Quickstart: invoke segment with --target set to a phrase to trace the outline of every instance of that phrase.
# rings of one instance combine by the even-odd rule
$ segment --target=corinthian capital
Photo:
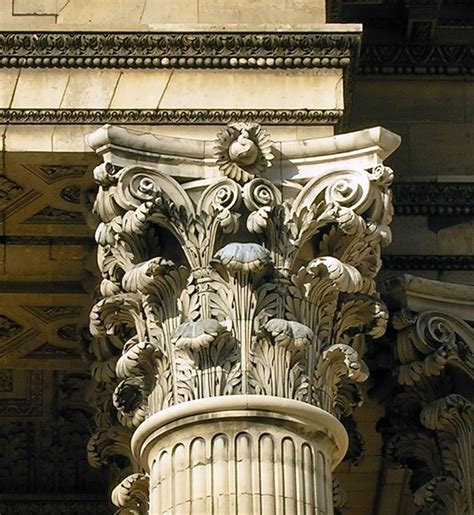
[[[394,340],[393,345],[398,385],[387,408],[387,414],[381,425],[386,442],[385,449],[386,455],[392,462],[410,468],[413,472],[411,484],[414,494],[414,501],[420,508],[419,514],[432,513],[463,515],[474,511],[472,494],[473,482],[474,406],[471,401],[474,382],[474,330],[472,326],[474,315],[472,308],[474,297],[474,288],[405,276],[385,283],[387,296],[393,307],[405,307],[393,315]],[[464,320],[454,313],[464,314]]]
[[[282,398],[307,405],[335,416],[349,416],[360,398],[357,385],[369,374],[363,361],[365,338],[382,336],[388,316],[384,305],[376,293],[374,279],[381,265],[379,249],[390,241],[392,171],[381,163],[381,158],[398,146],[398,137],[378,129],[323,140],[275,143],[258,124],[231,124],[213,143],[138,135],[115,127],[104,127],[92,135],[89,142],[105,157],[94,173],[100,187],[94,209],[100,220],[96,232],[99,268],[101,273],[100,297],[91,312],[92,351],[97,359],[96,369],[106,368],[107,374],[97,374],[98,389],[110,392],[104,419],[108,428],[121,427],[144,445],[143,434],[151,419],[181,404],[225,396]],[[134,452],[141,464],[132,462],[129,484],[135,484],[147,451]],[[330,458],[332,468],[343,457],[345,443],[334,439],[337,458]],[[114,496],[122,502],[129,497],[119,492]]]

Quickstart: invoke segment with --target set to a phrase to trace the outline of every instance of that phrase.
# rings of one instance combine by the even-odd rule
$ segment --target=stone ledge
[[[241,27],[237,30],[228,25],[225,32],[207,27],[197,29],[187,28],[186,32],[145,32],[60,32],[54,31],[28,32],[4,30],[0,36],[0,66],[16,67],[143,68],[276,68],[336,68],[349,66],[358,56],[361,37],[361,25],[333,25],[307,26],[294,29],[289,27]]]
[[[469,321],[474,320],[474,286],[469,286],[432,280],[407,274],[403,274],[383,281],[380,288],[382,295],[388,298],[392,306],[398,308],[406,308],[413,311],[422,311],[426,309],[435,309]]]

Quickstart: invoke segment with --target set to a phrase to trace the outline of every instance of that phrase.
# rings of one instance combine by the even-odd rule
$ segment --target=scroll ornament
[[[367,368],[362,360],[367,337],[378,338],[383,334],[387,319],[386,309],[375,291],[374,279],[381,265],[380,248],[390,242],[391,196],[389,188],[393,175],[390,169],[381,165],[372,169],[319,173],[287,190],[297,193],[290,195],[264,175],[272,160],[270,137],[258,125],[232,124],[219,136],[217,163],[222,176],[190,189],[156,167],[131,164],[122,168],[101,163],[94,172],[100,187],[94,209],[100,220],[96,230],[99,269],[101,273],[100,296],[89,317],[97,389],[101,392],[103,413],[97,419],[105,424],[91,440],[92,461],[98,464],[117,451],[111,433],[129,435],[147,416],[178,403],[211,396],[242,394],[260,394],[284,397],[310,403],[340,417],[350,417],[361,399],[358,385],[367,378]],[[136,484],[133,474],[140,473],[129,456],[130,484]]]
[[[397,331],[395,355],[399,367],[397,373],[400,387],[394,394],[387,415],[380,425],[385,439],[385,452],[391,463],[408,467],[412,472],[411,486],[420,515],[431,513],[462,515],[474,512],[472,490],[473,486],[474,406],[471,400],[474,381],[474,330],[468,323],[445,313],[434,311],[417,313],[404,310],[394,317],[393,324]]]

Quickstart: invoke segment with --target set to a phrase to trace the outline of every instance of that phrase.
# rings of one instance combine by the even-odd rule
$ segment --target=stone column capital
[[[190,418],[195,429],[208,435],[201,443],[209,453],[220,433],[206,422],[208,416],[226,426],[218,460],[231,461],[236,458],[223,449],[232,445],[234,426],[252,424],[256,432],[249,435],[254,461],[270,459],[277,463],[286,459],[277,449],[287,437],[297,462],[305,451],[322,478],[330,478],[332,468],[344,456],[345,446],[338,417],[350,417],[361,400],[359,385],[369,373],[363,361],[367,337],[377,338],[383,334],[388,314],[375,289],[375,277],[381,265],[380,248],[390,242],[392,172],[381,160],[398,146],[399,138],[380,128],[325,139],[275,143],[268,132],[256,123],[230,123],[213,141],[182,140],[135,133],[112,127],[100,128],[88,141],[105,159],[93,172],[99,187],[94,211],[100,220],[95,231],[101,275],[100,296],[91,312],[92,351],[97,358],[97,379],[112,396],[108,412],[106,442],[110,441],[110,431],[135,433],[133,444],[138,462],[150,472],[153,489],[173,481],[180,466],[193,469],[192,442],[181,419],[171,440],[162,433],[175,413],[197,410]],[[198,503],[214,494],[203,492],[179,500],[152,496],[152,504],[165,511],[184,503]],[[327,492],[319,501],[315,491],[306,500],[291,493],[294,502],[310,503],[311,509],[331,510],[332,498]],[[249,489],[244,493],[254,499],[272,498],[272,504],[281,502],[276,484],[266,492]],[[273,427],[263,455],[254,455],[265,432],[260,422],[264,419]],[[172,475],[159,479],[152,465],[158,456],[168,456],[160,467]],[[89,446],[96,462],[106,446],[99,436]],[[189,446],[187,466],[172,453],[181,446]],[[230,503],[235,492],[221,485],[223,498]],[[152,433],[157,444],[144,445]],[[223,417],[222,406],[229,406]]]
[[[398,385],[393,391],[383,420],[380,425],[385,441],[385,453],[390,462],[410,468],[413,472],[411,484],[415,502],[420,508],[420,513],[436,513],[463,514],[472,512],[472,461],[474,410],[472,395],[474,383],[474,344],[473,311],[469,307],[474,297],[474,287],[439,282],[411,276],[402,276],[387,281],[382,287],[385,298],[394,311],[392,319],[395,374]]]

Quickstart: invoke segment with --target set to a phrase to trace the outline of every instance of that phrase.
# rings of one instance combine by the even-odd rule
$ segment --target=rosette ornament
[[[391,171],[382,167],[373,170],[374,158],[354,164],[347,141],[279,142],[278,166],[272,166],[272,144],[266,131],[253,123],[231,123],[219,135],[216,143],[175,138],[147,138],[118,131],[125,139],[136,139],[133,153],[118,141],[106,159],[116,159],[115,148],[121,148],[120,168],[101,166],[95,175],[100,185],[95,211],[101,220],[96,236],[102,284],[101,295],[91,313],[91,334],[102,343],[92,350],[97,361],[95,379],[109,397],[103,409],[114,432],[101,432],[91,448],[104,448],[104,455],[115,451],[113,437],[117,434],[132,438],[133,453],[126,476],[114,495],[114,503],[123,510],[132,505],[143,511],[142,487],[150,489],[150,513],[269,513],[333,513],[331,470],[342,460],[347,448],[347,431],[337,418],[349,418],[362,399],[358,385],[368,377],[363,355],[368,347],[365,339],[382,336],[387,316],[383,305],[375,291],[375,277],[381,265],[380,248],[389,239]],[[274,492],[277,484],[292,485],[289,491]],[[334,144],[334,151],[325,157],[320,152]]]
[[[274,156],[271,151],[272,142],[268,133],[257,124],[251,123],[230,123],[225,130],[218,134],[215,146],[215,152],[216,162],[220,170],[224,175],[241,183],[245,183],[259,175],[267,168],[271,166],[271,162]]]

